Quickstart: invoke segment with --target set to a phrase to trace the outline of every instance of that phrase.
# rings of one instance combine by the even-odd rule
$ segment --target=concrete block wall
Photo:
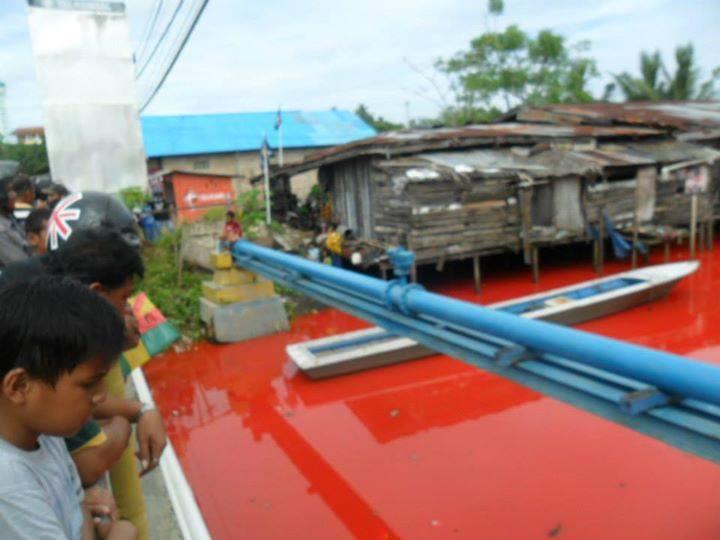
[[[209,266],[214,269],[212,280],[205,281],[202,286],[203,296],[201,300],[200,313],[201,318],[210,329],[216,341],[225,343],[241,341],[289,329],[289,323],[281,297],[276,295],[273,283],[251,272],[234,267],[231,254],[225,251],[210,253]]]

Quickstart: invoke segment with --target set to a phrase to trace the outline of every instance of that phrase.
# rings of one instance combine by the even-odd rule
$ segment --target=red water
[[[145,369],[156,401],[165,418],[171,438],[214,539],[354,538],[615,539],[715,539],[720,537],[720,468],[712,463],[448,357],[440,356],[318,382],[306,379],[285,356],[286,344],[360,328],[367,324],[334,310],[298,319],[290,332],[227,346],[203,344],[191,352],[154,359]],[[584,329],[720,364],[720,248],[701,255],[701,270],[681,283],[665,300],[583,325]],[[479,297],[467,280],[435,286],[434,290],[475,302],[489,303],[595,278],[587,263],[544,264],[539,285],[532,284],[526,269],[491,272]],[[608,265],[607,273],[628,270],[627,263]],[[676,249],[673,260],[683,260],[685,253]]]

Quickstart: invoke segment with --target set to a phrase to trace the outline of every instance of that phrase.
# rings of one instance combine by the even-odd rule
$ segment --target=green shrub
[[[241,226],[246,230],[264,221],[266,214],[264,204],[264,200],[261,191],[257,189],[253,189],[241,194],[236,201],[236,206],[240,214]]]
[[[172,233],[164,235],[154,244],[146,245],[143,249],[143,256],[146,268],[145,275],[138,288],[146,293],[164,315],[171,322],[186,336],[195,341],[205,338],[205,332],[199,313],[199,301],[202,294],[202,281],[208,279],[207,273],[191,269],[184,269],[180,275],[178,271],[176,256],[176,245],[179,246],[182,238],[182,230],[177,230]]]
[[[224,207],[216,207],[208,210],[203,216],[203,220],[206,221],[215,222],[220,221],[224,221],[226,217],[227,209]]]
[[[150,195],[141,187],[133,186],[121,190],[119,194],[126,207],[132,211],[135,207],[142,209],[146,204],[152,200]]]

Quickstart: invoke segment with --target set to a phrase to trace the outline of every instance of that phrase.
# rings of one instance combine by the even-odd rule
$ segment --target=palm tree
[[[693,44],[676,47],[675,55],[676,65],[675,73],[671,76],[666,67],[658,50],[653,53],[642,52],[640,56],[640,77],[636,77],[627,72],[612,75],[615,82],[606,86],[604,99],[608,99],[617,88],[628,101],[653,100],[676,100],[713,99],[719,96],[714,86],[720,79],[720,67],[716,68],[708,79],[700,84],[700,70],[695,65]]]

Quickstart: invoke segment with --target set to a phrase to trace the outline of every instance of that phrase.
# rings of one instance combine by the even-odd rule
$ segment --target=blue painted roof
[[[273,149],[278,147],[278,132],[274,128],[278,111],[270,112],[168,116],[142,116],[141,121],[147,157],[157,157],[245,151],[259,151],[263,136],[267,134],[269,145]],[[282,111],[282,126],[283,148],[308,148],[333,146],[376,135],[376,131],[352,112],[340,110],[324,111]]]

